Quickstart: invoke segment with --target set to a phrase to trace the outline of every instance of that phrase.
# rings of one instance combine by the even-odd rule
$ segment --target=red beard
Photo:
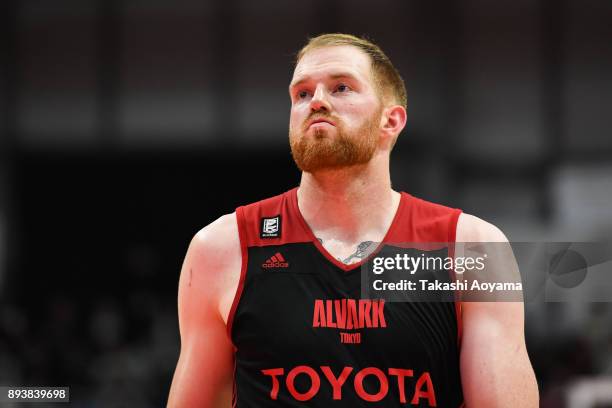
[[[308,129],[307,124],[315,118],[328,118],[329,116],[314,114],[306,120],[299,133],[290,131],[289,137],[292,155],[296,164],[300,170],[311,173],[321,170],[342,168],[369,162],[375,153],[378,143],[378,123],[381,112],[376,112],[365,121],[359,128],[350,134],[344,128],[341,122],[333,117],[336,128],[336,135],[331,135],[330,129],[322,128],[313,129],[312,135],[306,135]]]

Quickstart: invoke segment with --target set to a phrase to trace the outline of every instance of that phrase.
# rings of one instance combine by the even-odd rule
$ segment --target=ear
[[[406,110],[403,106],[399,105],[392,105],[384,109],[381,119],[381,130],[390,137],[394,140],[404,128],[406,124],[407,119],[407,115]]]

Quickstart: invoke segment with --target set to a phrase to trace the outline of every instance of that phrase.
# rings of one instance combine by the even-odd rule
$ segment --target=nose
[[[316,88],[313,96],[310,103],[312,112],[317,111],[323,110],[330,111],[331,107],[327,98],[326,92],[325,88],[323,84],[319,84]]]

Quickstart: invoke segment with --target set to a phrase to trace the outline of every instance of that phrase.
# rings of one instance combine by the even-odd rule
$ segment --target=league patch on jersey
[[[261,225],[260,238],[277,238],[281,236],[281,217],[282,216],[278,215],[274,217],[264,218],[261,219]]]

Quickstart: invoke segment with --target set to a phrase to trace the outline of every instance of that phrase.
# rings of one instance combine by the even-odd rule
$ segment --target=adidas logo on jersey
[[[262,265],[263,268],[286,268],[290,265],[278,251],[276,254],[266,260]]]

